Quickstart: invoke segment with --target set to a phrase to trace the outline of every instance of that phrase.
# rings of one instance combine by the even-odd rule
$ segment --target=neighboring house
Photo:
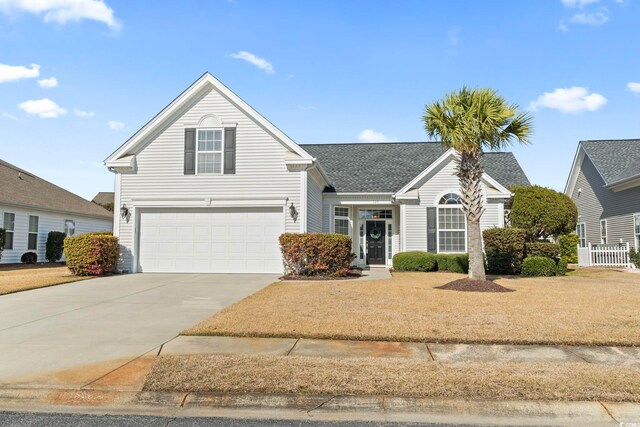
[[[45,252],[47,236],[50,231],[64,232],[68,235],[78,234],[94,231],[112,231],[113,215],[101,207],[30,173],[1,160],[0,162],[0,227],[6,229],[7,239],[0,263],[19,263],[23,253],[32,251],[38,253],[38,261],[45,261]]]
[[[582,248],[590,244],[605,244],[627,243],[636,248],[640,248],[640,139],[635,140],[596,140],[580,141],[564,192],[573,199],[577,206],[579,215],[576,230]]]
[[[437,143],[414,143],[298,145],[207,72],[105,160],[105,164],[115,173],[115,233],[120,237],[123,257],[120,268],[132,272],[282,273],[282,264],[277,237],[284,232],[335,232],[353,236],[353,249],[359,265],[389,265],[394,253],[412,250],[455,253],[467,251],[466,224],[459,202],[459,183],[454,174],[454,152]],[[486,169],[483,181],[487,204],[481,227],[503,226],[504,222],[504,202],[511,196],[508,187],[530,184],[511,153],[489,153],[483,158]]]
[[[112,212],[114,211],[114,192],[98,192],[94,198],[91,201],[95,203]]]

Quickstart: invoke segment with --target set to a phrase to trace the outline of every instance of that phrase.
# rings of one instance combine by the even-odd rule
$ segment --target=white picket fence
[[[632,268],[629,256],[630,247],[629,243],[611,244],[601,244],[593,245],[589,242],[586,247],[578,247],[578,265],[583,266],[623,267]]]

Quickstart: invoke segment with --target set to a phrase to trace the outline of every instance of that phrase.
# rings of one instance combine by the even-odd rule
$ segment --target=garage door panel
[[[282,273],[282,263],[278,243],[278,236],[284,232],[284,214],[282,208],[229,208],[221,209],[171,211],[159,210],[142,211],[140,217],[139,266],[140,271],[153,272],[266,273]]]

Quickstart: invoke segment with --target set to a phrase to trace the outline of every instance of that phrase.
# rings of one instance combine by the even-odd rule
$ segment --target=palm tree
[[[456,160],[456,173],[460,183],[463,210],[467,220],[470,264],[469,271],[469,279],[486,280],[482,251],[482,240],[480,228],[480,219],[484,211],[482,194],[481,179],[484,171],[481,161],[483,150],[499,150],[509,145],[515,140],[522,144],[528,144],[532,131],[532,117],[529,113],[518,112],[519,106],[515,104],[508,104],[504,98],[492,89],[486,88],[463,89],[446,94],[444,98],[426,106],[423,118],[426,132],[431,137],[439,138],[444,146],[455,149],[457,153]]]

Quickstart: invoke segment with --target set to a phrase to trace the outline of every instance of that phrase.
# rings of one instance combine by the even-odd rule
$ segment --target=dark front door
[[[367,264],[385,264],[385,221],[367,221],[366,226],[367,256]]]

